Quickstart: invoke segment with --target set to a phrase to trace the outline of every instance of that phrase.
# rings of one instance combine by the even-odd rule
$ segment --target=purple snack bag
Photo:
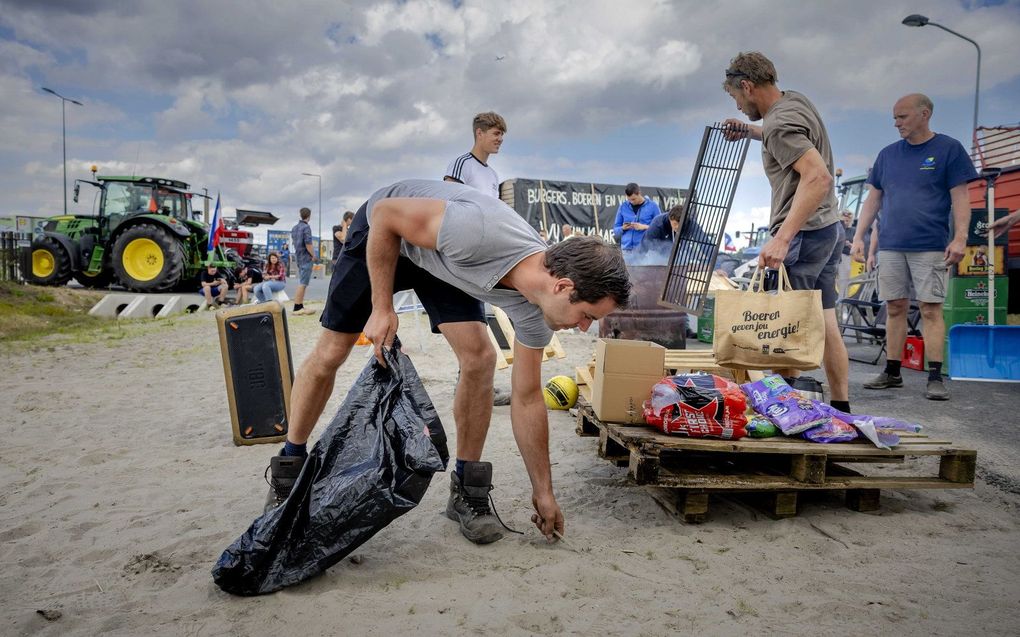
[[[760,381],[740,385],[755,410],[767,417],[787,436],[794,435],[827,423],[831,419],[829,415],[819,410],[814,403],[792,388],[778,375],[771,375]]]

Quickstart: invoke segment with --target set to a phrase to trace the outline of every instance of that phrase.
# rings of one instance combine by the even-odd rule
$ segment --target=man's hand
[[[633,229],[641,231],[646,230],[649,226],[646,224],[641,223],[637,222],[633,222],[632,224],[631,222],[631,229]]]
[[[376,358],[382,366],[387,367],[382,352],[383,347],[392,347],[400,319],[391,306],[386,310],[374,309],[363,331],[367,339],[373,343]]]
[[[1020,222],[1020,210],[1018,210],[1013,213],[1003,218],[996,220],[990,227],[990,231],[993,231],[996,238],[1007,232],[1012,226]]]
[[[872,253],[869,254],[865,263],[865,271],[870,272],[874,270],[876,266],[876,257],[873,251]]]
[[[964,255],[966,238],[961,236],[962,237],[955,238],[947,247],[945,251],[945,261],[946,265],[953,265],[960,262]]]
[[[759,255],[758,268],[765,267],[774,269],[778,269],[786,257],[789,250],[789,241],[776,237],[772,237],[762,248]]]
[[[734,118],[729,118],[723,122],[723,137],[728,141],[736,141],[747,138],[760,141],[762,138],[762,127],[755,126]]]
[[[557,503],[553,494],[550,492],[542,495],[534,494],[532,500],[536,513],[532,515],[532,521],[544,536],[550,541],[555,541],[556,537],[553,532],[554,530],[562,536],[565,530],[564,516]]]
[[[855,237],[852,244],[850,256],[853,261],[858,262],[864,262],[864,247],[863,240]]]
[[[627,230],[632,229],[634,225],[633,222],[625,222],[621,225],[622,229]]]

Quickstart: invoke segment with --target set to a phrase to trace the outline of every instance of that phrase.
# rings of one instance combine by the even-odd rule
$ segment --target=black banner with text
[[[576,235],[597,235],[607,242],[615,243],[612,231],[619,205],[626,200],[625,185],[518,179],[512,179],[502,184],[502,198],[536,229],[546,230],[551,244],[562,240],[562,224],[569,224]],[[642,195],[655,201],[664,213],[674,206],[683,203],[687,194],[686,189],[641,186]],[[510,196],[512,186],[512,201]]]

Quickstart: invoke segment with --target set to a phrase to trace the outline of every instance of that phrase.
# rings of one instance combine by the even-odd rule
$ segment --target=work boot
[[[929,379],[926,388],[925,397],[930,400],[944,401],[949,399],[949,393],[944,382],[941,378],[939,379]]]
[[[869,389],[883,389],[901,387],[903,386],[902,376],[893,376],[884,371],[883,371],[871,380],[863,384],[863,387]]]
[[[491,490],[492,464],[488,462],[465,462],[462,477],[454,471],[451,476],[451,488],[446,513],[447,517],[459,523],[462,534],[471,541],[477,544],[488,544],[503,538],[502,526],[491,510],[489,504],[489,494]]]
[[[302,456],[291,456],[277,455],[272,457],[270,466],[267,470],[272,476],[266,479],[271,488],[268,493],[264,508],[264,513],[282,504],[289,496],[305,462],[306,458]]]

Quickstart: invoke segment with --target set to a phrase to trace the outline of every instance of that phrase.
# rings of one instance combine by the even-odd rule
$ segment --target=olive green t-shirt
[[[793,169],[793,164],[812,148],[818,150],[831,176],[834,172],[832,154],[828,135],[820,115],[810,101],[803,95],[794,91],[784,91],[782,96],[764,116],[762,134],[762,156],[763,166],[773,191],[769,231],[774,235],[787,217],[801,176]],[[830,192],[813,215],[806,222],[800,230],[816,230],[840,221],[834,192]]]

